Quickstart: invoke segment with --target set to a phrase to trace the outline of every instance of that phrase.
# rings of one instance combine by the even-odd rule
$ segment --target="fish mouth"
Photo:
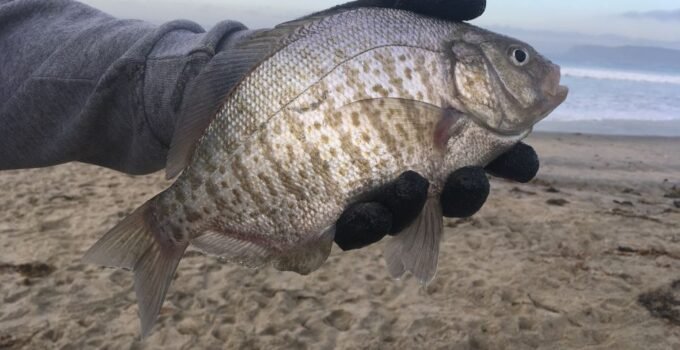
[[[569,92],[569,88],[566,86],[562,85],[558,85],[557,90],[555,94],[549,95],[554,101],[557,105],[559,105],[565,101],[568,96]]]
[[[539,109],[540,113],[538,118],[534,119],[534,124],[545,118],[566,100],[569,94],[569,88],[564,85],[560,85],[561,78],[560,67],[555,65],[553,69],[543,84],[542,89],[541,89],[545,97],[545,101]]]
[[[547,101],[546,104],[549,109],[548,114],[565,101],[569,92],[568,86],[560,85],[561,79],[561,68],[557,65],[553,65],[550,72],[542,84],[541,89],[545,96]]]
[[[533,124],[537,123],[544,119],[558,107],[567,99],[569,93],[569,89],[567,86],[557,85],[554,92],[545,94],[546,100],[539,109],[541,112],[538,118],[534,119]]]
[[[569,87],[560,84],[561,80],[561,71],[560,66],[553,64],[548,74],[539,87],[543,96],[542,101],[533,108],[526,111],[531,116],[522,124],[514,126],[514,129],[530,129],[537,123],[544,119],[550,114],[566,100],[569,94]],[[501,123],[500,128],[508,130],[513,129],[513,125],[504,125],[505,121]]]

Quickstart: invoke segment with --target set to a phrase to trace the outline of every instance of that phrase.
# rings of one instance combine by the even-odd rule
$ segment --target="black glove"
[[[339,5],[327,11],[332,11],[338,9],[349,9],[363,7],[376,7],[400,9],[418,13],[428,16],[454,21],[465,21],[474,19],[482,15],[486,7],[486,0],[358,0]]]
[[[426,202],[429,182],[416,172],[405,172],[398,179],[379,190],[374,196],[367,201],[355,204],[346,209],[336,223],[335,241],[342,250],[358,249],[377,242],[389,234],[393,235],[400,232],[416,219]],[[471,216],[481,209],[489,194],[490,186],[486,173],[499,177],[524,183],[528,182],[535,177],[539,167],[538,157],[533,147],[520,143],[499,157],[485,168],[477,167],[468,167],[457,170],[448,177],[441,195],[441,203],[444,216],[461,218]]]

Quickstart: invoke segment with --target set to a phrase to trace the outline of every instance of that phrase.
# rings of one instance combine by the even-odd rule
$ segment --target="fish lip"
[[[560,84],[562,79],[561,68],[559,65],[551,63],[550,66],[550,71],[546,76],[541,85],[541,90],[545,97],[546,102],[541,106],[548,112],[540,118],[535,121],[538,122],[565,101],[569,92],[569,87]]]
[[[558,106],[564,102],[568,96],[568,95],[570,91],[569,87],[568,87],[564,85],[558,85],[555,93],[553,94],[548,94],[549,97],[557,99],[553,102],[555,102],[557,106]]]
[[[545,102],[544,107],[545,112],[541,116],[541,117],[536,119],[535,122],[536,123],[545,118],[553,111],[558,107],[564,102],[565,102],[568,96],[570,91],[568,87],[563,85],[557,85],[554,90],[550,93],[546,92],[547,101]]]

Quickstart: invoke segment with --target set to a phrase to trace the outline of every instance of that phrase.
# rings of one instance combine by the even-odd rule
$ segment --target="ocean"
[[[630,71],[591,67],[573,67],[562,65],[562,84],[570,87],[570,94],[567,100],[547,118],[535,126],[535,130],[540,131],[625,135],[680,137],[680,73]]]

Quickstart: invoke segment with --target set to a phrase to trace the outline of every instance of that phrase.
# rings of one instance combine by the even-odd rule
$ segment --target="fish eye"
[[[510,56],[511,60],[514,64],[518,66],[522,66],[528,63],[530,58],[529,54],[525,49],[519,48],[513,48],[512,50],[511,48]]]

